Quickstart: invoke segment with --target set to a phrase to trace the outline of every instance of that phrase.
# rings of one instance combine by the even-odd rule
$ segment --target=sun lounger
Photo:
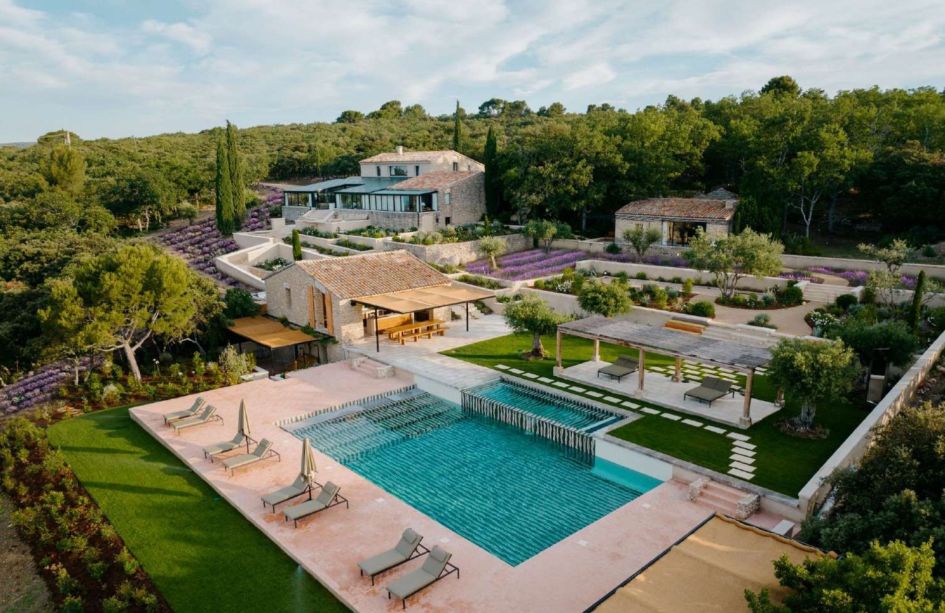
[[[216,415],[216,408],[211,405],[207,405],[201,409],[197,415],[178,420],[170,423],[170,426],[179,434],[182,430],[201,425],[217,421],[223,423],[222,417]]]
[[[610,378],[615,379],[619,382],[623,377],[637,371],[638,367],[638,361],[626,356],[619,356],[613,364],[600,368],[597,372],[598,379],[603,374]]]
[[[164,423],[168,424],[173,421],[195,416],[199,410],[206,402],[201,397],[197,397],[191,407],[188,409],[172,412],[164,415]]]
[[[272,507],[273,511],[277,505],[288,501],[304,494],[309,494],[309,500],[311,500],[312,485],[307,481],[303,475],[299,475],[293,483],[288,486],[275,491],[262,497],[262,501],[265,509],[267,504]]]
[[[229,452],[237,449],[246,446],[247,450],[250,442],[255,442],[250,438],[238,433],[233,439],[208,446],[203,449],[205,458],[209,458],[213,463],[214,456]]]
[[[262,439],[252,452],[232,457],[223,461],[225,471],[230,471],[231,476],[237,468],[244,468],[268,458],[276,456],[281,462],[281,455],[272,448],[272,443],[266,439]]]
[[[429,549],[421,544],[422,536],[408,527],[403,533],[396,547],[359,562],[360,571],[362,576],[366,574],[370,576],[372,585],[374,585],[376,575],[396,567],[408,561],[429,553]]]
[[[289,507],[284,510],[285,521],[292,520],[296,528],[300,519],[327,509],[344,503],[350,509],[348,500],[343,497],[339,494],[340,487],[328,481],[323,487],[318,496],[314,499],[295,505]]]
[[[437,581],[455,572],[458,579],[460,575],[459,568],[449,562],[452,555],[436,545],[421,567],[397,579],[387,587],[388,597],[395,596],[402,599],[404,608],[406,608],[406,599]]]
[[[684,393],[684,399],[688,397],[711,405],[712,402],[721,398],[730,393],[734,396],[734,390],[731,383],[714,377],[705,377],[699,386]]]

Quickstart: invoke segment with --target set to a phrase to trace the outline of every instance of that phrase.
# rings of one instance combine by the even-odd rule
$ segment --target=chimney
[[[402,145],[398,145],[397,147],[396,145],[396,152],[398,156],[403,155],[403,147]]]

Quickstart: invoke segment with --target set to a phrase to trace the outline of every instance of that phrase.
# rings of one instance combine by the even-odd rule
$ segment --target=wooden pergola
[[[559,324],[556,335],[556,350],[557,368],[562,368],[562,336],[566,334],[594,340],[594,359],[599,360],[599,347],[601,341],[638,350],[638,390],[643,393],[645,377],[645,356],[648,351],[675,357],[675,370],[671,381],[680,383],[682,364],[685,359],[729,369],[746,374],[743,409],[740,425],[747,427],[751,425],[752,382],[755,370],[768,364],[771,359],[770,349],[746,344],[703,337],[698,334],[638,323],[630,320],[594,316]]]
[[[465,327],[469,331],[469,303],[489,298],[495,297],[495,291],[450,284],[403,290],[368,296],[358,297],[352,301],[374,309],[376,351],[380,352],[380,332],[377,324],[380,310],[402,314],[410,314],[442,307],[456,306],[461,304],[465,305]]]

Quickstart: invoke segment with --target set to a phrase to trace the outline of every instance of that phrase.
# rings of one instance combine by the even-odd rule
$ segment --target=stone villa
[[[615,215],[615,238],[618,242],[622,241],[624,232],[634,227],[655,228],[659,230],[661,238],[660,245],[667,246],[685,246],[700,227],[710,236],[725,236],[732,232],[732,222],[738,202],[737,196],[727,190],[720,188],[708,193],[691,198],[653,198],[631,202],[618,210]]]
[[[323,181],[315,184],[286,188],[284,196],[284,216],[289,222],[304,216],[307,221],[326,219],[365,219],[372,225],[395,229],[417,228],[426,231],[478,222],[485,213],[484,165],[456,151],[407,151],[398,146],[395,152],[378,154],[360,161],[360,175]]]

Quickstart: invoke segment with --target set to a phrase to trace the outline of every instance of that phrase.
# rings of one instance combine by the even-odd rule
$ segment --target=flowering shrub
[[[75,375],[75,365],[66,361],[60,361],[42,367],[31,372],[18,381],[0,389],[0,415],[10,415],[37,407],[56,398],[61,387]],[[79,363],[79,373],[85,372],[92,366],[93,362],[91,358],[82,358]]]
[[[158,239],[161,244],[184,259],[192,269],[210,276],[219,283],[233,287],[240,287],[240,283],[217,269],[213,262],[214,258],[235,251],[238,247],[232,238],[222,236],[216,228],[214,218],[209,217],[198,222],[160,235]],[[265,205],[250,210],[241,230],[247,232],[263,230],[269,228],[269,206]]]
[[[827,274],[841,277],[847,280],[849,286],[861,286],[865,285],[869,275],[868,271],[852,270],[846,270],[833,267],[814,266],[805,268],[807,272],[812,273]]]

